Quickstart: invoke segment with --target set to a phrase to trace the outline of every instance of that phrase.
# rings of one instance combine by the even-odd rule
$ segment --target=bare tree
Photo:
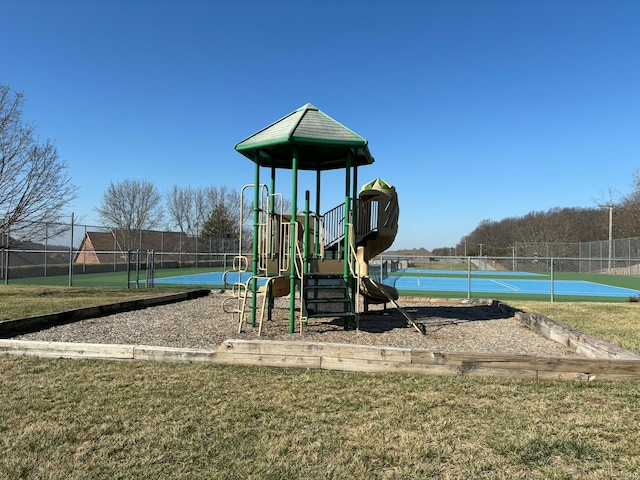
[[[44,230],[46,222],[58,221],[64,207],[77,196],[77,187],[73,186],[66,174],[67,164],[60,159],[56,146],[49,140],[40,142],[35,133],[35,127],[31,123],[23,121],[22,112],[24,97],[22,93],[12,93],[7,85],[0,85],[0,233],[5,233],[11,230],[11,237],[15,240],[33,238]]]
[[[161,226],[163,219],[162,198],[157,188],[151,182],[144,180],[128,180],[117,183],[111,182],[102,197],[100,206],[96,210],[104,224],[114,228],[117,240],[123,250],[142,248],[144,230],[152,229]]]
[[[238,239],[241,231],[243,240],[243,250],[247,252],[251,248],[253,221],[253,191],[249,191],[242,202],[242,194],[235,189],[224,186],[214,186],[199,188],[174,186],[166,195],[167,209],[169,220],[169,228],[179,228],[181,232],[196,237],[209,237],[208,244],[211,245],[211,239]],[[291,201],[280,196],[273,197],[274,211],[288,213],[291,208]],[[261,209],[263,214],[270,209],[269,200],[265,191],[261,191]],[[220,242],[224,245],[229,245],[229,242]]]
[[[191,187],[182,188],[174,185],[168,193],[166,197],[167,212],[169,220],[169,224],[170,228],[175,227],[179,228],[181,233],[192,235],[196,234],[197,224],[198,224],[196,208],[196,199],[197,191]]]
[[[478,255],[479,245],[483,244],[483,253],[490,255],[509,255],[516,243],[533,248],[531,252],[524,253],[520,250],[521,255],[527,256],[532,254],[537,249],[536,245],[546,245],[545,255],[568,256],[575,255],[575,245],[581,242],[587,242],[605,238],[607,232],[606,225],[601,221],[604,217],[600,209],[588,208],[561,208],[557,207],[546,211],[538,211],[530,212],[521,217],[511,217],[498,221],[484,220],[469,234],[463,237],[456,247],[458,251],[464,251],[472,255]]]
[[[640,169],[636,169],[632,174],[632,192],[623,197],[619,205],[613,205],[613,211],[614,221],[613,219],[614,235],[621,237],[633,237],[640,236]]]
[[[221,238],[230,238],[238,235],[241,220],[246,225],[251,223],[252,203],[245,204],[243,215],[241,215],[241,207],[240,194],[234,189],[224,186],[213,186],[202,188],[182,187],[174,186],[167,195],[167,209],[169,216],[170,226],[179,228],[181,232],[191,235],[217,236]],[[232,225],[236,226],[232,234]]]

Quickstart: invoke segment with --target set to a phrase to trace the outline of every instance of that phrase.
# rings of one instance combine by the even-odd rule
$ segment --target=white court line
[[[493,279],[489,279],[490,281],[509,289],[516,291],[520,291],[520,289],[514,286],[507,283],[501,282]]]

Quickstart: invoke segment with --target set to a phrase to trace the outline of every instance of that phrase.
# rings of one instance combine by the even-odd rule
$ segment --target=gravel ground
[[[227,339],[252,339],[342,343],[424,349],[434,351],[527,354],[546,356],[560,356],[575,355],[562,346],[535,333],[516,319],[485,303],[477,304],[444,303],[435,305],[423,298],[401,298],[398,302],[426,331],[426,335],[419,334],[395,308],[384,309],[382,305],[371,306],[370,313],[360,315],[360,330],[344,330],[342,318],[311,319],[300,335],[297,321],[295,334],[289,334],[289,298],[277,298],[272,320],[263,322],[262,336],[258,337],[256,328],[244,325],[240,334],[233,315],[223,311],[223,300],[230,298],[225,292],[212,292],[209,296],[183,302],[85,320],[15,337],[22,340],[124,344],[137,344],[189,348],[214,349]],[[227,304],[227,311],[237,302],[233,300]]]

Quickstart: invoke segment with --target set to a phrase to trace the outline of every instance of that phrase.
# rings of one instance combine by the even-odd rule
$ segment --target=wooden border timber
[[[496,302],[497,307],[506,313],[513,316],[525,325],[540,335],[564,346],[573,352],[579,355],[590,358],[605,358],[625,360],[640,360],[640,354],[627,350],[593,336],[586,334],[566,325],[539,314],[529,314],[516,310],[511,307],[500,302]]]
[[[209,295],[210,290],[205,289],[184,292],[141,299],[131,300],[109,304],[80,308],[67,311],[9,320],[0,321],[0,337],[28,333],[62,324],[75,322],[86,319],[99,317],[122,312],[136,310],[189,300]]]
[[[640,380],[640,356],[537,314],[524,314],[501,302],[493,301],[491,305],[517,318],[538,333],[565,346],[583,357],[549,357],[486,353],[436,352],[424,350],[344,344],[251,340],[228,340],[216,350],[204,350],[140,345],[119,345],[8,340],[0,340],[0,354],[6,354],[56,358],[82,358],[246,365],[273,366],[330,370],[433,375],[481,376],[535,380],[622,381]],[[0,322],[0,334],[48,327],[54,324],[71,322],[121,311],[180,301],[209,294],[208,289],[76,310],[61,313]]]
[[[400,373],[423,375],[475,376],[533,380],[586,381],[640,381],[640,360],[625,360],[605,358],[551,357],[486,353],[440,352],[413,349],[391,348],[358,345],[254,340],[228,340],[216,350],[189,349],[138,345],[118,345],[0,340],[0,354],[6,354],[56,358],[90,358],[120,360],[156,361],[283,367],[357,372]]]
[[[586,334],[541,315],[537,314],[524,314],[519,312],[515,314],[516,318],[536,332],[552,340],[565,346],[576,353],[583,356],[591,358],[604,358],[634,360],[640,360],[640,355],[617,346],[595,337]]]
[[[218,349],[217,353],[242,358],[242,364],[261,364],[273,360],[286,362],[287,366],[296,366],[296,357],[305,363],[311,358],[317,358],[321,369],[332,370],[389,373],[404,373],[436,375],[486,376],[535,380],[550,380],[611,381],[640,380],[640,360],[591,359],[571,357],[544,357],[532,355],[519,355],[484,353],[438,352],[422,350],[338,344],[262,341],[228,340]],[[259,361],[250,363],[251,357]],[[271,354],[276,358],[270,359]]]

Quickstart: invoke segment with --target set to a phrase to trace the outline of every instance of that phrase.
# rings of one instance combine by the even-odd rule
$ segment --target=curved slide
[[[389,302],[400,312],[415,329],[422,334],[427,334],[424,326],[418,325],[407,311],[397,304],[398,292],[395,288],[375,281],[368,274],[368,261],[391,247],[397,233],[399,213],[399,206],[395,187],[377,178],[363,187],[359,195],[360,203],[360,214],[364,217],[358,219],[359,224],[363,226],[359,231],[365,233],[370,230],[365,236],[366,240],[363,246],[358,247],[357,254],[357,260],[360,273],[359,278],[360,293],[365,297],[368,303],[385,303]],[[372,221],[375,216],[376,222]]]
[[[359,224],[367,226],[374,226],[373,232],[364,238],[367,238],[363,246],[358,247],[357,256],[359,271],[360,292],[371,303],[380,303],[393,302],[398,299],[398,293],[395,288],[375,281],[369,276],[368,267],[369,260],[390,248],[396,236],[398,227],[399,209],[398,199],[395,187],[379,178],[362,187],[359,195],[360,205],[360,213]],[[378,221],[373,221],[372,216],[376,216]]]

